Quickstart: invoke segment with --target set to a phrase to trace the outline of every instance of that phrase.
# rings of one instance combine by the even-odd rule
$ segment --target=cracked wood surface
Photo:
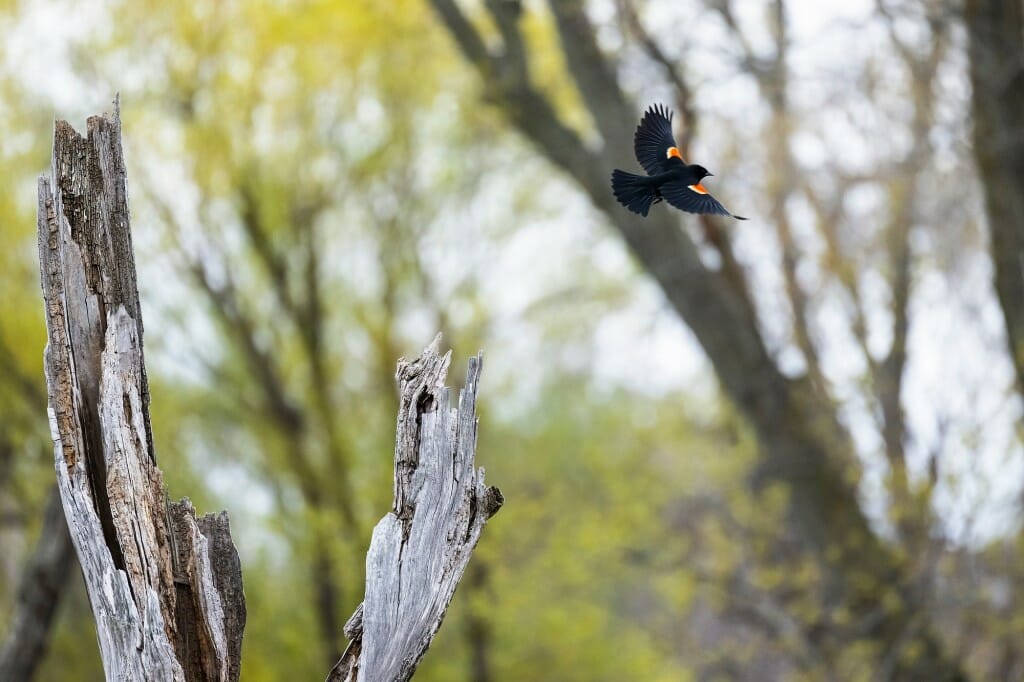
[[[450,406],[450,391],[444,385],[452,353],[439,354],[440,335],[413,361],[399,360],[397,376],[401,391],[396,437],[393,509],[375,527],[366,561],[366,584],[364,600],[344,628],[351,644],[331,672],[327,682],[388,682],[409,680],[438,629],[487,520],[499,509],[504,500],[499,490],[484,484],[484,469],[475,469],[474,459],[477,437],[476,397],[482,361],[479,355],[469,359],[466,383],[456,407]]]
[[[197,518],[188,500],[168,506],[162,475],[156,464],[148,409],[150,398],[144,362],[141,313],[131,239],[119,114],[116,102],[113,115],[90,117],[87,136],[82,138],[66,121],[56,121],[52,174],[39,179],[38,229],[41,276],[48,334],[45,361],[50,421],[59,491],[72,540],[80,561],[93,610],[107,680],[237,680],[245,611],[238,558],[230,537],[225,514]]]

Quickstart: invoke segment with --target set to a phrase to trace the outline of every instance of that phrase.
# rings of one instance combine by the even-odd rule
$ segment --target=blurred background
[[[455,353],[451,383],[460,384],[468,355],[485,349],[478,462],[508,501],[488,527],[416,680],[1024,680],[1021,403],[1024,350],[1024,41],[1021,3],[972,0],[670,0],[120,1],[6,0],[0,9],[0,460],[0,678],[14,680],[102,680],[92,615],[52,494],[54,478],[41,359],[45,340],[35,240],[36,177],[48,169],[53,119],[68,118],[79,130],[120,93],[157,455],[173,497],[190,496],[202,512],[227,508],[242,561],[248,610],[242,680],[322,679],[346,644],[340,628],[362,598],[363,558],[373,526],[390,506],[397,358],[415,356],[439,330]],[[657,101],[674,108],[676,136],[687,157],[716,173],[706,186],[748,223],[688,216],[660,205],[644,221],[615,204],[607,182],[612,167],[636,171],[631,138],[643,109]]]

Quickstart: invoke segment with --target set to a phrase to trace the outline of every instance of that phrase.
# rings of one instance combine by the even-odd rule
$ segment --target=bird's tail
[[[656,188],[647,177],[630,173],[615,168],[612,174],[611,179],[612,188],[616,199],[624,206],[631,211],[646,217],[652,204],[657,199]]]

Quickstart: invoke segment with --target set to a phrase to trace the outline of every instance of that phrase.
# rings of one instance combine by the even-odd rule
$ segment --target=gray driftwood
[[[410,679],[442,621],[485,523],[504,502],[499,489],[484,485],[484,469],[475,470],[474,457],[477,437],[476,396],[482,361],[481,356],[470,358],[465,387],[460,393],[458,407],[450,406],[449,391],[444,385],[452,352],[439,355],[440,336],[414,361],[399,360],[397,376],[400,387],[400,406],[397,425],[393,508],[375,527],[366,561],[366,583],[364,599],[344,628],[350,644],[328,677],[328,682],[403,682]]]
[[[48,336],[45,358],[50,422],[60,494],[71,537],[82,568],[95,619],[102,659],[107,680],[237,680],[245,615],[239,560],[230,538],[226,514],[197,518],[188,501],[169,505],[154,453],[148,410],[150,398],[143,356],[141,313],[130,233],[119,115],[116,101],[113,115],[89,118],[85,139],[65,121],[56,122],[52,175],[39,180],[38,227],[40,263]]]

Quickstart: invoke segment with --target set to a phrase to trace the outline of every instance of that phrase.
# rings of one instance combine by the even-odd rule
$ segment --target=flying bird
[[[672,112],[661,105],[652,105],[645,113],[635,133],[634,146],[637,159],[648,175],[638,175],[615,169],[611,177],[612,189],[617,200],[629,210],[646,217],[652,204],[665,200],[674,207],[690,213],[724,215],[740,220],[748,219],[731,213],[715,199],[701,183],[702,178],[714,175],[701,165],[688,165],[683,159],[672,134]]]

